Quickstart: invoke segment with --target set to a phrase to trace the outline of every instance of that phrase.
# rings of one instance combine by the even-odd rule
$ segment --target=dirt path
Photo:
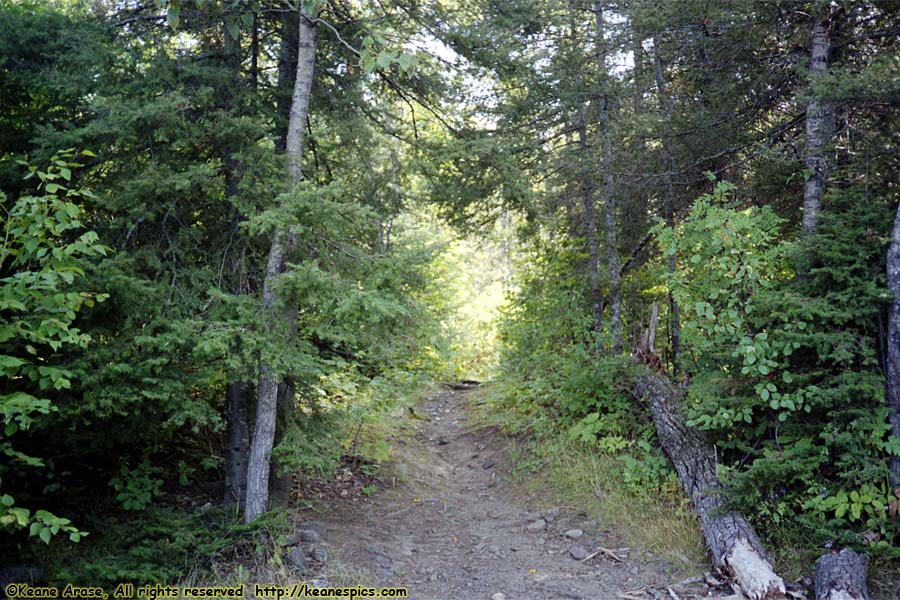
[[[400,482],[374,495],[370,502],[318,517],[328,531],[329,579],[348,579],[360,584],[406,586],[411,598],[424,600],[499,599],[501,593],[506,600],[615,599],[619,593],[651,585],[659,585],[665,595],[662,573],[627,558],[621,563],[599,556],[583,561],[575,559],[602,546],[616,549],[616,543],[597,531],[597,525],[566,511],[529,506],[505,475],[508,468],[503,439],[492,431],[472,429],[466,418],[467,392],[446,391],[433,394],[424,406],[430,418],[419,420],[416,432],[394,441],[400,447],[394,467]]]

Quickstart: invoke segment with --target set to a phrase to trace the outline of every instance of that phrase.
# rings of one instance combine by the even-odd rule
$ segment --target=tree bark
[[[596,52],[598,72],[601,81],[600,120],[601,143],[603,150],[602,168],[604,181],[603,192],[609,285],[610,321],[610,331],[612,338],[612,350],[615,355],[622,352],[621,290],[620,285],[620,261],[618,252],[616,202],[612,170],[612,143],[610,131],[610,104],[609,75],[606,68],[606,46],[603,35],[604,27],[602,0],[594,0],[593,6],[596,30]]]
[[[897,214],[894,221],[891,242],[888,248],[886,260],[887,282],[888,288],[892,296],[892,302],[889,314],[887,340],[886,381],[887,404],[889,411],[888,417],[891,427],[891,436],[900,437],[900,206],[898,206]],[[890,456],[889,463],[891,485],[895,489],[900,488],[900,457]]]
[[[839,552],[826,554],[819,558],[815,567],[815,600],[869,600],[866,579],[868,560],[868,555],[857,553],[850,549],[846,548]]]
[[[277,410],[275,436],[273,446],[277,446],[284,438],[288,427],[294,419],[294,389],[289,378],[285,378],[278,386]],[[270,480],[269,484],[270,496],[270,504],[277,506],[287,505],[291,495],[293,481],[291,473],[280,473],[273,462],[270,466]]]
[[[279,384],[283,379],[283,374],[272,368],[266,360],[261,360],[259,367],[259,381],[256,420],[248,467],[248,478],[245,522],[252,522],[267,510],[269,499],[269,483],[270,461],[275,435]],[[301,168],[304,144],[304,137],[314,74],[316,51],[316,22],[301,8],[297,48],[297,67],[286,137],[287,171],[289,184],[295,185],[302,180]],[[263,289],[263,310],[267,325],[271,326],[280,319],[284,336],[290,341],[296,328],[297,311],[291,306],[278,307],[274,284],[283,271],[286,259],[295,249],[297,243],[296,236],[288,230],[277,228],[273,236],[267,261]]]
[[[831,133],[832,108],[818,96],[815,90],[811,89],[806,112],[806,141],[805,164],[807,177],[804,189],[802,224],[803,236],[809,236],[816,233],[821,209],[821,202],[825,186],[826,169],[825,148]],[[830,24],[831,12],[830,5],[826,4],[815,15],[813,20],[810,62],[810,78],[812,85],[827,72],[830,43]]]
[[[228,450],[226,468],[226,496],[225,500],[227,504],[243,504],[246,497],[247,467],[249,444],[249,435],[246,406],[244,395],[247,386],[242,382],[233,382],[226,385],[226,426]]]
[[[718,480],[715,450],[699,431],[688,425],[682,413],[683,390],[673,385],[662,375],[648,371],[636,377],[635,388],[638,397],[649,404],[660,442],[674,464],[683,488],[691,500],[699,519],[703,536],[716,568],[733,579],[744,595],[751,600],[772,600],[786,598],[785,582],[774,572],[769,556],[752,527],[742,515],[727,509]]]
[[[599,254],[595,210],[594,188],[590,165],[591,160],[587,142],[586,119],[584,102],[579,99],[576,112],[578,141],[581,160],[582,198],[585,215],[585,230],[588,246],[590,285],[592,312],[594,318],[593,329],[599,334],[602,330],[603,313],[599,269]],[[576,93],[581,93],[581,79],[580,74],[576,72],[575,77]]]
[[[661,58],[659,50],[658,37],[654,41],[653,68],[657,91],[658,102],[660,115],[664,123],[670,123],[673,112],[672,102],[666,90]],[[674,227],[674,211],[675,195],[672,174],[674,170],[674,161],[667,138],[662,139],[662,151],[666,173],[664,180],[665,186],[664,217],[669,228]],[[668,295],[671,336],[671,357],[674,370],[678,371],[678,358],[681,347],[679,307],[670,289]],[[669,254],[667,258],[667,267],[670,273],[676,270],[676,254]]]
[[[660,443],[672,461],[684,490],[692,502],[699,519],[702,534],[713,559],[713,563],[720,572],[732,578],[743,594],[751,600],[781,600],[787,597],[784,581],[774,572],[769,556],[752,527],[743,516],[727,508],[717,476],[717,464],[715,448],[700,431],[689,425],[683,414],[684,389],[673,385],[661,372],[662,364],[653,347],[657,324],[658,306],[654,303],[651,313],[651,323],[635,350],[634,359],[644,365],[635,376],[635,393],[637,398],[649,405]]]

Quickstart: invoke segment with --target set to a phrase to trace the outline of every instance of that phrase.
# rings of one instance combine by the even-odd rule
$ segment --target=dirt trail
[[[419,420],[416,432],[395,441],[400,447],[394,468],[401,482],[375,495],[370,502],[354,507],[339,507],[332,514],[317,517],[326,524],[331,569],[344,570],[344,578],[362,584],[408,587],[412,599],[430,600],[489,599],[500,593],[506,600],[615,599],[620,592],[657,584],[665,595],[663,573],[628,558],[619,563],[600,556],[584,561],[574,559],[601,546],[616,549],[618,544],[573,511],[528,506],[522,495],[506,478],[507,466],[502,437],[489,430],[474,430],[467,421],[467,392],[447,391],[433,394],[424,405],[430,418]],[[339,573],[331,573],[329,579],[341,578]]]

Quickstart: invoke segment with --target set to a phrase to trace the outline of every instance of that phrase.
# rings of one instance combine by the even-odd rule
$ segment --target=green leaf
[[[179,24],[180,10],[180,6],[174,2],[169,4],[166,15],[167,22],[169,26],[173,29],[177,29]]]
[[[51,537],[51,532],[49,528],[44,527],[40,530],[39,537],[45,544],[49,544]]]

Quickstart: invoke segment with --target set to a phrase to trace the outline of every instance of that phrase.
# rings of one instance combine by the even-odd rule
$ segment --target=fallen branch
[[[616,562],[622,562],[624,558],[614,553],[613,551],[603,547],[599,547],[598,549],[591,553],[581,560],[581,562],[586,562],[595,557],[599,555],[602,555]]]

